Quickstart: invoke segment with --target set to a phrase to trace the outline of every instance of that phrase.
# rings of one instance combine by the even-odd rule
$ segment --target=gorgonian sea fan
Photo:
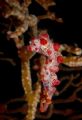
[[[40,111],[42,112],[46,111],[49,105],[50,103],[51,105],[51,100],[53,95],[57,93],[56,86],[60,84],[60,80],[59,82],[57,75],[55,74],[57,73],[59,69],[58,65],[59,67],[59,64],[63,62],[63,58],[59,50],[60,49],[60,45],[57,43],[53,43],[50,39],[48,34],[41,34],[36,38],[32,38],[29,45],[27,46],[27,50],[29,51],[33,51],[41,54],[45,56],[45,62],[42,64],[40,74],[40,80],[42,84],[42,91],[40,99]]]

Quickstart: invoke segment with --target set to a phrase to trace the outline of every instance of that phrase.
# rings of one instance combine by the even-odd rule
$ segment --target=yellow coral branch
[[[30,58],[35,54],[33,53],[28,53],[30,52],[27,53],[24,48],[21,54],[22,55],[21,58],[22,56],[21,61],[22,61],[21,64],[22,72],[21,70],[22,74],[22,84],[25,92],[26,98],[26,100],[28,104],[28,108],[26,118],[26,120],[33,120],[35,117],[37,105],[39,101],[40,96],[41,86],[39,82],[36,83],[35,90],[32,90],[32,83],[30,69],[30,60],[29,62]]]
[[[68,56],[70,57],[64,57],[64,62],[62,63],[70,67],[75,67],[82,66],[82,57],[72,56]]]
[[[61,45],[63,49],[61,50],[64,50],[70,53],[72,53],[76,55],[81,55],[82,53],[82,49],[77,46],[78,47],[74,46],[72,46],[65,44],[63,44]]]
[[[35,91],[32,91],[32,86],[31,81],[30,70],[29,61],[27,62],[23,62],[22,65],[22,83],[26,96],[26,100],[28,104],[28,108],[26,118],[26,120],[33,120],[35,118],[36,108],[39,101],[40,95],[41,87],[39,83],[37,83]]]

